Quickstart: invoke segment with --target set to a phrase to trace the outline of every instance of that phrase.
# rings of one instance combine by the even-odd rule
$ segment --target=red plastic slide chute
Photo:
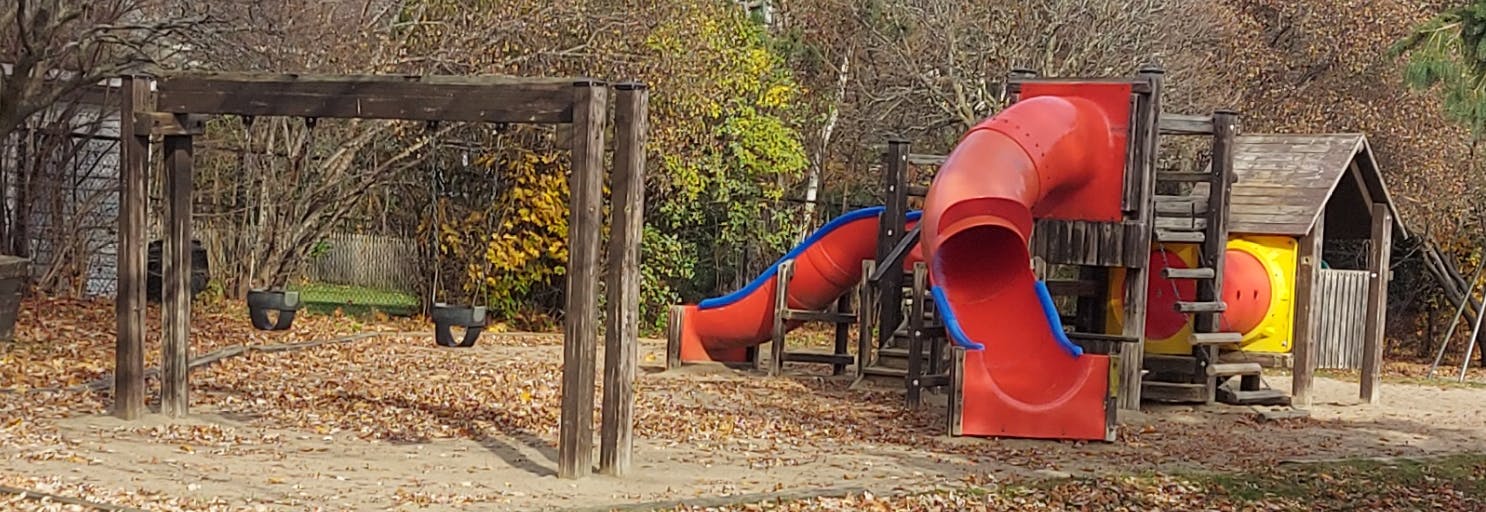
[[[1027,84],[1023,85],[1021,100],[970,131],[949,156],[930,188],[921,222],[923,251],[929,264],[935,299],[953,342],[965,348],[961,432],[966,435],[1072,439],[1106,439],[1110,383],[1110,357],[1085,353],[1065,338],[1045,287],[1034,278],[1028,249],[1035,217],[1113,222],[1121,220],[1120,204],[1131,95],[1129,84],[1089,83]]]
[[[778,283],[776,278],[779,266],[784,260],[794,260],[793,276],[788,286],[788,302],[790,309],[824,309],[861,280],[862,262],[875,257],[879,220],[884,209],[880,206],[855,210],[830,221],[744,287],[728,295],[709,299],[684,307],[681,322],[680,359],[689,362],[746,362],[746,349],[772,340],[775,298]],[[905,269],[922,260],[916,249],[905,261]],[[919,212],[909,212],[907,229],[911,229],[919,217]],[[801,322],[792,321],[787,324],[788,329],[797,328]]]

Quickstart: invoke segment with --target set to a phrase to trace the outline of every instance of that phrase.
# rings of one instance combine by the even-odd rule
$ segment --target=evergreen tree
[[[1439,15],[1416,28],[1409,36],[1395,44],[1389,51],[1393,56],[1408,55],[1408,62],[1404,71],[1404,80],[1411,87],[1422,90],[1434,90],[1441,94],[1446,111],[1452,118],[1469,126],[1475,139],[1479,139],[1486,131],[1486,0],[1473,0],[1467,4],[1443,11]]]

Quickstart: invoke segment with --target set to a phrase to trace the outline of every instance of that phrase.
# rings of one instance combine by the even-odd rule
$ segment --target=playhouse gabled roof
[[[1310,232],[1323,209],[1327,212],[1327,238],[1366,238],[1370,235],[1371,207],[1372,202],[1384,202],[1393,214],[1395,234],[1401,238],[1408,236],[1397,210],[1391,199],[1365,136],[1357,133],[1344,134],[1258,134],[1236,137],[1234,164],[1237,180],[1232,188],[1229,231],[1236,233],[1302,236]]]

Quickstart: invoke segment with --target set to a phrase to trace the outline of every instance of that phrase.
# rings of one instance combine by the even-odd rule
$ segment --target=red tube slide
[[[1127,84],[1026,84],[1022,100],[970,131],[950,155],[929,190],[922,220],[924,254],[929,262],[936,297],[954,342],[966,348],[961,431],[966,435],[1076,439],[1106,439],[1110,362],[1108,356],[1087,354],[1058,341],[1056,315],[1048,315],[1031,268],[1029,249],[1034,217],[1112,221],[1119,220],[1130,90]]]
[[[747,362],[745,349],[772,340],[778,267],[785,260],[794,260],[793,276],[788,286],[788,303],[790,308],[816,310],[825,308],[860,281],[863,261],[875,258],[879,220],[884,207],[873,207],[850,212],[827,223],[746,286],[728,295],[709,299],[684,307],[680,323],[681,335],[680,358],[688,362]],[[906,269],[922,260],[916,248],[905,261]],[[912,228],[920,212],[910,212],[907,229]],[[790,321],[786,327],[793,330],[800,322]]]

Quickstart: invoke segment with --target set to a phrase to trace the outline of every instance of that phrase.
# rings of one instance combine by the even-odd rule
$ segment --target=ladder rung
[[[1172,268],[1168,267],[1163,269],[1163,277],[1170,279],[1211,279],[1215,277],[1215,270],[1210,268]]]
[[[1181,231],[1201,231],[1206,229],[1208,225],[1208,219],[1200,217],[1158,217],[1155,221],[1156,229],[1160,230]]]
[[[1161,172],[1157,174],[1157,181],[1178,182],[1207,182],[1211,180],[1212,174],[1208,173],[1192,172]]]
[[[1161,242],[1178,243],[1200,243],[1205,241],[1205,234],[1200,231],[1178,231],[1162,230],[1159,229],[1155,231],[1157,240]]]
[[[1210,364],[1207,368],[1207,375],[1213,376],[1258,375],[1262,373],[1262,366],[1257,363],[1226,363]]]
[[[1189,343],[1193,345],[1206,345],[1229,344],[1240,343],[1243,339],[1243,334],[1235,332],[1218,332],[1216,333],[1192,333],[1189,339]]]
[[[1185,216],[1200,215],[1206,213],[1208,205],[1208,198],[1192,196],[1156,196],[1156,214],[1161,215],[1180,215]]]
[[[1226,311],[1226,304],[1220,301],[1210,302],[1195,302],[1177,301],[1174,306],[1176,311],[1184,313],[1214,313]]]

